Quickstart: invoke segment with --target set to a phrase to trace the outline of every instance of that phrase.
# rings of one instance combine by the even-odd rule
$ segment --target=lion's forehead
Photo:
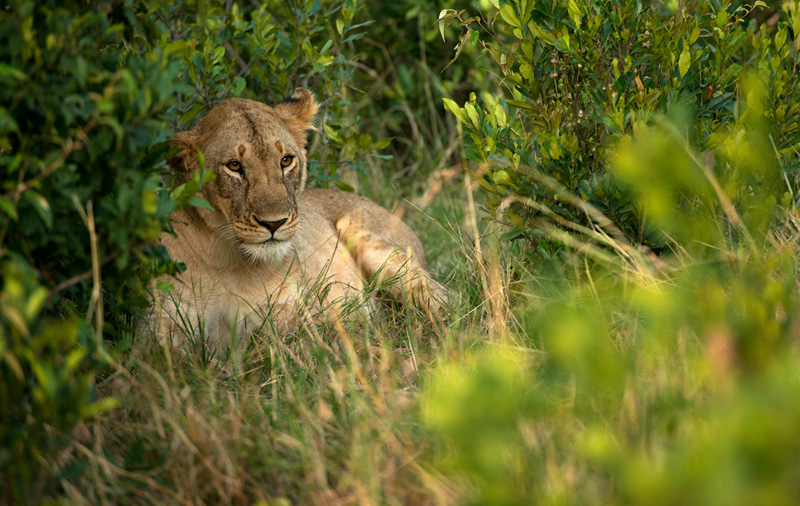
[[[272,153],[282,153],[288,151],[299,151],[293,136],[280,119],[270,114],[249,114],[236,111],[228,117],[224,124],[219,125],[219,129],[212,142],[217,147],[227,151],[239,150],[240,146],[244,146],[246,150],[263,151],[262,155]]]

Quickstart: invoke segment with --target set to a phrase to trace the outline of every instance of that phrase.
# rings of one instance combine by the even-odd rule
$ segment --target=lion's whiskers
[[[212,234],[212,241],[211,248],[215,248],[218,246],[218,242],[221,241],[223,246],[232,243],[239,243],[242,241],[236,236],[235,232],[234,221],[228,220],[213,229]]]

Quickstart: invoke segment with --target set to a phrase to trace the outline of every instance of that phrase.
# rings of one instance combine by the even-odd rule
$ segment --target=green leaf
[[[389,146],[394,138],[395,137],[392,137],[388,138],[380,139],[373,144],[372,148],[375,150],[380,150],[385,148]]]
[[[689,38],[690,44],[692,44],[698,39],[701,32],[701,30],[700,25],[696,26],[695,27],[692,31]]]
[[[448,98],[442,98],[445,109],[454,115],[459,121],[464,122],[464,118],[460,108],[455,101]]]
[[[494,105],[493,114],[495,118],[496,123],[499,128],[505,128],[507,125],[507,117],[505,111],[499,103]]]
[[[66,381],[75,371],[81,364],[88,353],[85,348],[77,348],[69,352],[65,358],[62,368],[59,375],[63,381]]]
[[[336,131],[331,125],[325,124],[323,127],[325,133],[329,140],[336,146],[340,146],[344,144],[344,140]]]
[[[568,10],[571,18],[573,22],[576,27],[580,27],[581,21],[581,12],[575,0],[569,0],[568,6]]]
[[[160,291],[170,293],[174,291],[174,285],[172,282],[168,281],[161,281],[157,283],[156,288]]]
[[[0,63],[0,82],[11,84],[15,82],[24,81],[28,78],[26,74],[20,70],[6,63]]]
[[[728,20],[728,13],[723,9],[718,12],[718,13],[716,17],[716,23],[717,27],[721,29],[727,24]],[[696,28],[699,29],[699,27]]]
[[[206,200],[201,198],[192,197],[187,200],[192,206],[197,207],[204,208],[210,210],[214,210],[213,206]]]
[[[471,121],[475,128],[479,130],[481,128],[481,124],[479,116],[475,107],[470,103],[465,103],[464,109],[465,109]]]
[[[316,62],[317,63],[324,67],[330,66],[335,60],[334,56],[330,55],[323,55],[318,58]]]
[[[31,204],[37,212],[48,229],[51,229],[53,225],[53,220],[51,208],[48,200],[38,193],[29,189],[24,195],[25,200]]]
[[[448,19],[447,15],[450,10],[446,9],[439,12],[438,23],[439,31],[444,42],[446,40],[445,35],[445,20]]]
[[[108,397],[87,406],[85,406],[81,409],[81,418],[91,418],[117,408],[121,405],[120,401],[114,397]]]
[[[241,94],[241,93],[244,89],[246,85],[246,81],[243,77],[239,76],[238,75],[235,79],[234,85],[232,89],[232,93],[237,96]]]
[[[516,100],[508,100],[506,103],[514,107],[528,110],[532,110],[534,109],[532,105],[528,104],[527,102]]]
[[[370,147],[372,143],[372,139],[370,135],[368,134],[360,134],[358,140],[358,146],[362,151],[366,150]]]
[[[343,191],[350,192],[354,192],[355,190],[353,187],[341,181],[335,181],[334,184],[337,188]]]
[[[18,214],[16,209],[14,205],[11,200],[6,197],[0,196],[0,208],[9,216],[15,221],[19,220],[18,219]]]
[[[680,56],[678,64],[680,77],[683,78],[688,71],[691,64],[691,56],[688,47],[685,47],[682,52]]]
[[[180,117],[179,122],[180,126],[181,125],[188,123],[195,119],[197,116],[203,109],[205,107],[203,103],[197,103]]]
[[[182,55],[186,54],[191,50],[191,46],[189,42],[184,40],[179,40],[167,44],[164,48],[164,56],[168,58],[169,57],[175,55]]]
[[[531,20],[527,25],[536,37],[541,39],[544,42],[549,45],[554,45],[555,39],[552,34],[538,25]]]
[[[23,310],[25,319],[31,323],[40,312],[49,295],[49,292],[46,288],[39,286],[29,296],[26,302]]]
[[[512,186],[513,182],[509,174],[506,170],[496,170],[492,175],[492,180],[495,184],[508,186]]]
[[[499,10],[502,18],[507,23],[513,27],[517,28],[521,28],[521,23],[519,18],[511,5],[506,4],[501,6]]]

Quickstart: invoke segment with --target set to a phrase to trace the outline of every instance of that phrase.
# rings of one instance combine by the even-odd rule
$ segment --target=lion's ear
[[[305,143],[305,136],[304,131],[313,128],[312,121],[318,110],[318,106],[312,93],[308,89],[297,87],[292,97],[287,98],[275,107],[275,110],[281,118],[285,120],[290,128],[294,131],[295,136],[301,139]]]
[[[171,143],[171,148],[180,150],[177,154],[167,160],[167,164],[176,172],[181,173],[189,173],[198,169],[198,157],[197,153],[198,147],[194,142],[192,132],[188,131],[178,133]]]

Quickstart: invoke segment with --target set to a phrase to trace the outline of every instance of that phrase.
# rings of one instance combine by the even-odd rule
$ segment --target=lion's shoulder
[[[425,263],[423,249],[415,231],[401,219],[399,213],[393,213],[370,199],[352,192],[348,192],[335,189],[307,189],[298,196],[298,207],[300,211],[313,213],[326,223],[332,225],[343,238],[365,239],[367,235],[371,238],[380,240],[381,244],[394,244],[402,248],[410,247],[423,265]],[[363,245],[369,250],[370,241],[363,241]]]

